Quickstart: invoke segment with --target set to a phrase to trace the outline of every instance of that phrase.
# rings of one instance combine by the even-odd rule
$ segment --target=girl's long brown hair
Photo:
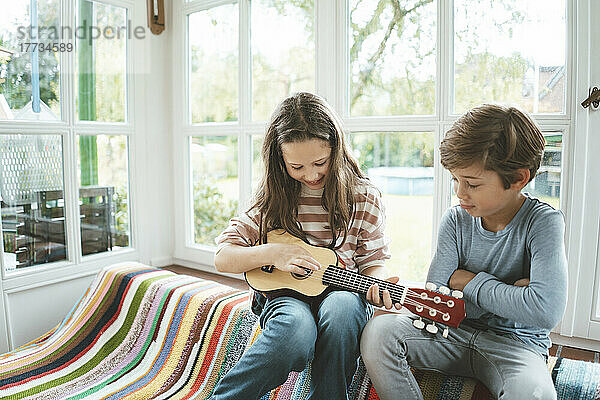
[[[346,146],[341,122],[333,109],[320,97],[311,93],[299,92],[283,100],[274,112],[266,132],[262,149],[262,155],[265,167],[265,174],[255,197],[255,201],[251,208],[257,208],[261,214],[261,242],[265,242],[267,232],[280,227],[296,237],[307,239],[297,218],[299,194],[302,184],[288,175],[280,146],[284,143],[299,142],[314,139],[326,140],[331,149],[329,170],[325,180],[324,191],[320,202],[328,214],[328,225],[332,235],[332,241],[328,246],[334,249],[338,238],[343,237],[340,246],[345,242],[354,212],[354,191],[357,185],[368,180]]]

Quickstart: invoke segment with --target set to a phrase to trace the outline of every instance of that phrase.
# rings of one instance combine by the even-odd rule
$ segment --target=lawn
[[[386,210],[386,235],[390,241],[391,259],[385,263],[391,274],[399,275],[402,280],[415,281],[424,281],[426,277],[431,255],[433,211],[433,196],[406,196],[386,194],[383,199]]]

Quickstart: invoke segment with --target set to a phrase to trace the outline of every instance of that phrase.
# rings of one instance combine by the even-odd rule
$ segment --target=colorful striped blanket
[[[87,291],[59,325],[43,336],[11,352],[0,356],[0,399],[208,399],[216,383],[236,362],[260,332],[256,316],[250,311],[247,293],[208,280],[182,275],[136,263],[124,263],[105,268],[100,272]],[[483,386],[472,380],[416,371],[417,377],[426,399],[487,399],[489,395]],[[310,366],[300,373],[292,372],[284,385],[265,395],[262,399],[296,400],[305,399],[310,385]],[[351,400],[378,399],[361,363],[350,388]],[[555,369],[555,380],[568,375],[567,372]],[[599,380],[597,375],[589,389],[595,391]],[[572,397],[570,393],[568,399],[581,399],[594,397]]]

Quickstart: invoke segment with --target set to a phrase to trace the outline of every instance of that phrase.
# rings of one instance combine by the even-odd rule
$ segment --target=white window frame
[[[194,243],[192,199],[190,176],[189,141],[192,136],[237,135],[239,154],[238,177],[239,181],[240,205],[245,205],[251,194],[251,136],[257,134],[262,136],[266,127],[265,122],[252,122],[250,113],[252,98],[250,32],[249,28],[250,14],[249,0],[197,0],[189,2],[175,0],[174,5],[174,20],[177,27],[173,57],[175,61],[174,110],[174,155],[176,176],[175,191],[182,194],[175,199],[176,222],[174,262],[214,272],[214,247]],[[453,17],[454,0],[437,1],[437,45],[436,52],[437,68],[435,93],[436,97],[435,114],[425,116],[401,116],[355,117],[349,115],[349,51],[348,47],[349,9],[347,0],[315,1],[315,68],[316,92],[326,98],[341,116],[346,130],[350,132],[433,132],[436,147],[441,141],[445,132],[459,116],[450,112],[453,96],[453,33]],[[238,122],[197,124],[189,123],[189,94],[187,16],[192,13],[231,3],[239,4],[239,118]],[[563,145],[560,204],[565,214],[569,215],[569,191],[571,177],[570,158],[571,150],[570,137],[574,129],[571,106],[573,95],[572,84],[568,84],[565,96],[565,112],[561,114],[537,114],[533,116],[544,132],[557,131],[563,133]],[[445,209],[450,206],[451,189],[449,183],[450,175],[439,164],[439,151],[434,153],[434,197],[433,224],[431,232],[433,253],[435,249],[439,221]],[[567,61],[575,58],[574,37],[575,17],[572,3],[567,1]],[[572,62],[566,65],[566,82],[574,82]]]
[[[95,274],[99,268],[112,263],[139,259],[135,203],[137,198],[136,177],[139,173],[135,167],[136,142],[134,139],[139,128],[134,123],[137,119],[134,101],[134,93],[136,89],[134,76],[136,56],[143,54],[145,44],[135,44],[136,40],[127,40],[126,51],[126,122],[122,123],[83,121],[79,121],[76,109],[75,79],[77,79],[75,67],[76,49],[73,37],[73,52],[59,52],[60,70],[60,92],[61,112],[60,121],[24,121],[0,120],[0,134],[49,135],[60,135],[62,139],[65,228],[67,248],[67,258],[61,261],[36,265],[14,271],[6,271],[3,264],[3,257],[0,258],[0,273],[3,284],[3,292],[17,291],[57,281]],[[80,218],[79,209],[79,184],[77,180],[77,135],[121,135],[127,138],[129,178],[129,210],[130,246],[124,249],[83,256],[81,252]],[[134,0],[92,0],[96,3],[126,8],[127,20],[138,24],[144,13]],[[58,0],[59,6],[60,26],[76,26],[76,9],[78,0]],[[3,253],[3,241],[0,241],[0,249]]]

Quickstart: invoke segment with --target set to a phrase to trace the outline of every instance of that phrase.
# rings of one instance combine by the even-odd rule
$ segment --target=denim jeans
[[[546,356],[521,340],[514,334],[501,334],[486,330],[480,330],[463,323],[458,329],[450,328],[448,337],[444,338],[440,333],[433,335],[428,332],[413,327],[411,318],[405,315],[386,314],[373,318],[366,326],[361,339],[362,358],[367,368],[368,373],[381,400],[424,399],[409,366],[421,370],[437,371],[445,374],[476,378],[486,386],[495,398],[506,400],[556,400],[556,394],[551,376],[546,365]]]
[[[283,296],[268,300],[260,317],[262,332],[233,368],[219,381],[213,393],[212,400],[254,400],[285,382],[290,371],[302,371],[311,361],[311,386],[308,398],[316,400],[347,400],[347,390],[357,366],[360,335],[365,325],[372,314],[372,308],[358,294],[342,291],[333,291],[325,296],[321,301],[310,304],[292,297]]]

